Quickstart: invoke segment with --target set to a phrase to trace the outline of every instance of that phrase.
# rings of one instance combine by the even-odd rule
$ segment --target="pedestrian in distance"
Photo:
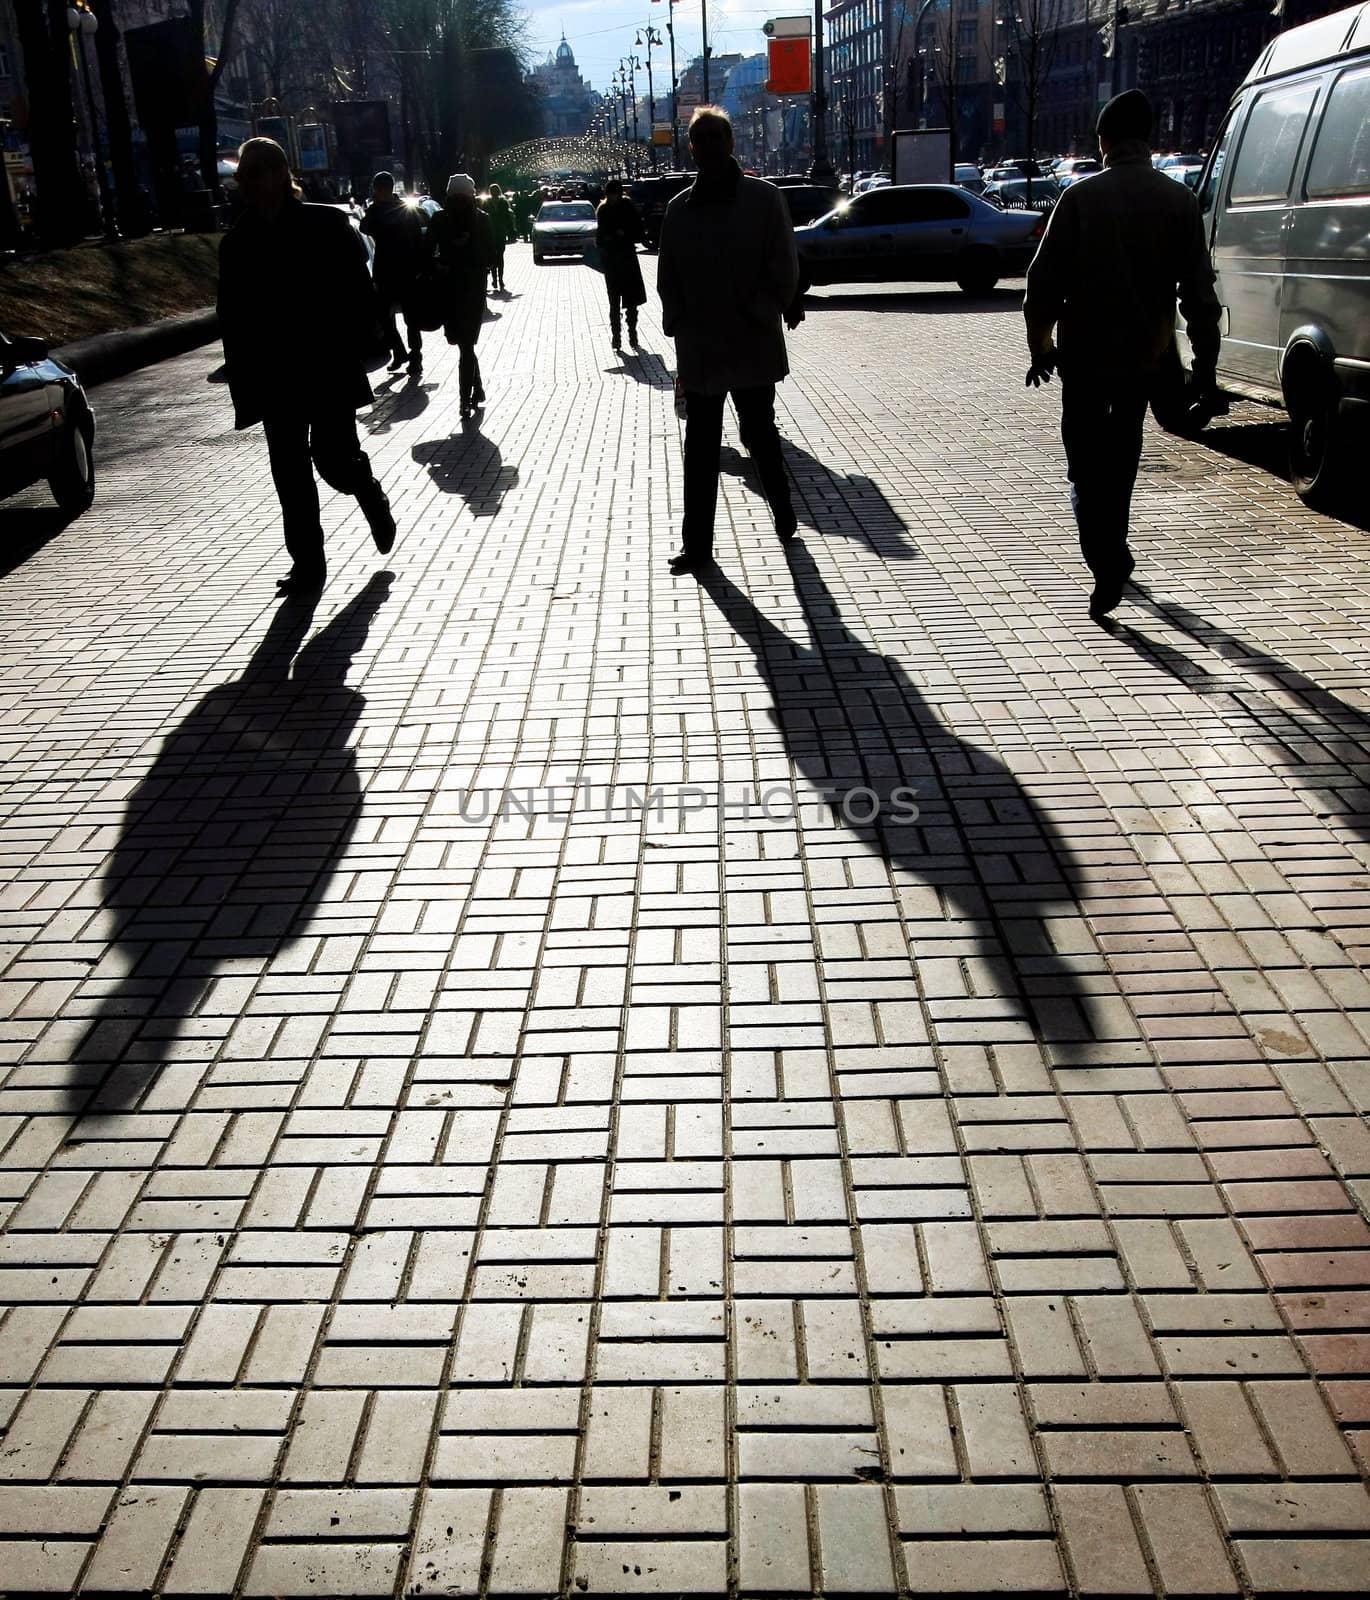
[[[486,309],[486,286],[495,255],[491,223],[477,204],[475,183],[468,174],[459,173],[449,176],[443,210],[434,216],[427,233],[443,300],[443,328],[448,343],[459,348],[460,412],[465,420],[486,402],[476,348]]]
[[[218,311],[228,383],[238,430],[263,423],[273,480],[281,505],[285,543],[293,565],[276,586],[288,598],[316,595],[326,579],[326,563],[315,469],[330,488],[357,498],[381,554],[392,549],[396,529],[387,498],[359,444],[355,413],[374,399],[366,374],[371,347],[380,328],[379,305],[367,267],[365,246],[345,214],[333,207],[303,203],[280,144],[258,136],[241,146],[237,180],[244,203],[243,215],[225,235],[220,249]]]
[[[688,139],[697,170],[695,182],[670,201],[661,226],[657,277],[665,333],[675,340],[679,381],[685,408],[683,549],[670,561],[673,573],[700,572],[712,565],[724,405],[732,395],[742,441],[753,459],[781,541],[788,543],[798,527],[774,416],[775,385],[789,373],[783,322],[795,320],[799,271],[792,226],[781,191],[760,178],[745,176],[734,158],[732,124],[722,108],[702,105],[693,112]]]
[[[638,311],[647,298],[636,248],[645,238],[641,217],[633,201],[626,196],[620,179],[610,179],[605,188],[605,196],[596,210],[596,242],[600,255],[608,298],[613,350],[621,350],[622,314],[626,314],[629,344],[638,349],[637,324]]]
[[[504,263],[506,246],[515,238],[513,213],[509,201],[504,195],[500,184],[491,184],[489,198],[485,211],[491,226],[494,253],[491,271],[491,282],[493,290],[503,293],[505,289]]]
[[[386,332],[391,354],[389,369],[394,372],[407,365],[409,376],[416,377],[422,373],[422,332],[411,316],[411,298],[424,251],[422,222],[417,208],[394,194],[394,177],[389,171],[377,172],[372,181],[372,202],[360,223],[360,230],[374,241],[375,253],[372,268],[373,281],[381,301]],[[401,340],[396,320],[397,309],[404,316],[407,345]]]
[[[1174,382],[1178,363],[1173,344],[1177,300],[1193,353],[1191,401],[1196,410],[1212,409],[1221,313],[1199,205],[1191,191],[1151,166],[1152,107],[1140,90],[1129,90],[1109,101],[1100,112],[1096,127],[1104,170],[1072,183],[1059,198],[1028,274],[1024,311],[1031,362],[1026,381],[1035,388],[1059,370],[1062,387],[1062,436],[1081,551],[1094,579],[1089,615],[1100,621],[1118,606],[1135,565],[1128,543],[1130,504],[1141,453],[1145,411],[1159,385]]]

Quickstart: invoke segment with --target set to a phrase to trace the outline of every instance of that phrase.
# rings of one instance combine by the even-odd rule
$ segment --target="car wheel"
[[[1290,406],[1290,458],[1294,488],[1304,503],[1316,510],[1333,513],[1344,504],[1350,473],[1350,447],[1348,422],[1341,414],[1336,392],[1328,387],[1321,393],[1311,392],[1296,399]]]
[[[48,480],[49,488],[60,509],[69,516],[78,516],[90,507],[95,497],[95,469],[92,451],[93,429],[87,421],[73,419],[67,426],[60,450],[58,464]]]
[[[544,257],[538,250],[534,249],[532,256],[533,262],[535,265],[539,265],[543,264]]]

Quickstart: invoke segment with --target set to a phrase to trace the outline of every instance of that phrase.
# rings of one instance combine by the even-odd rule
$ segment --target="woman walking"
[[[443,330],[448,343],[459,347],[460,410],[464,420],[486,401],[475,349],[486,310],[486,283],[496,257],[491,223],[477,205],[474,180],[466,173],[457,173],[448,178],[444,209],[434,217],[428,233],[443,297]]]
[[[638,349],[637,312],[647,298],[635,247],[645,238],[641,218],[633,201],[625,196],[622,183],[612,178],[606,185],[604,200],[598,206],[596,240],[601,256],[609,302],[612,344],[616,351],[621,349],[620,305],[626,313],[629,343]]]

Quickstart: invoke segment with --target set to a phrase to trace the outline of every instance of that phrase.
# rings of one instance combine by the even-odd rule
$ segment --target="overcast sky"
[[[633,51],[646,63],[646,50],[633,46],[636,35],[649,21],[662,34],[663,46],[653,52],[653,69],[657,94],[664,94],[669,75],[666,41],[666,0],[529,0],[529,45],[538,61],[557,48],[563,29],[584,76],[596,90],[605,90],[620,60]],[[769,16],[804,14],[806,6],[786,0],[714,0],[708,7],[710,43],[715,53],[755,54],[765,47],[761,26]],[[677,72],[701,52],[701,0],[681,0],[674,7]],[[646,93],[645,64],[640,79],[640,91]]]

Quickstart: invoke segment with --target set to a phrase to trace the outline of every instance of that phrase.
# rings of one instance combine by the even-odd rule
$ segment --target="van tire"
[[[88,509],[95,499],[96,483],[93,449],[93,428],[85,417],[72,417],[59,448],[58,462],[48,480],[49,489],[61,511],[70,517],[77,517]]]
[[[1335,513],[1345,503],[1350,475],[1350,447],[1348,421],[1341,415],[1337,393],[1328,386],[1321,392],[1302,395],[1290,405],[1290,455],[1291,475],[1296,492],[1309,508],[1329,513]]]

